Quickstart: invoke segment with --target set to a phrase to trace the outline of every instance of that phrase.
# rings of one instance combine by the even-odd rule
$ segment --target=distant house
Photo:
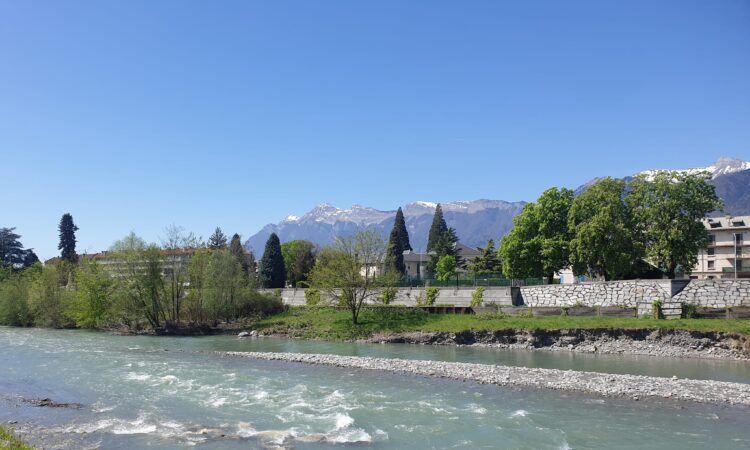
[[[408,279],[418,279],[431,278],[427,270],[427,266],[434,254],[434,252],[421,253],[407,250],[403,252],[404,261],[406,272],[405,274]],[[481,256],[482,252],[458,242],[455,245],[459,258],[462,263],[457,272],[468,272],[467,268],[472,260],[478,256]],[[375,274],[382,273],[383,265],[381,260],[376,268]]]

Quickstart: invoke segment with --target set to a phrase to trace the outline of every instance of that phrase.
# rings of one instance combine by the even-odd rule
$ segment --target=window
[[[715,228],[719,228],[721,227],[721,223],[719,222],[711,222],[710,224],[709,222],[710,228],[714,229]]]
[[[744,261],[738,259],[736,260],[735,261],[736,271],[740,272],[741,271],[743,270],[743,266],[742,262]]]
[[[713,270],[715,267],[715,262],[713,261],[708,261],[708,268],[709,270]]]
[[[736,233],[734,234],[735,242],[736,244],[741,245],[743,242],[743,237],[742,233]]]
[[[742,256],[742,247],[737,247],[735,253],[736,256]]]
[[[710,256],[714,256],[715,254],[715,248],[711,247],[707,249],[707,255]]]
[[[745,224],[743,220],[736,220],[738,221],[733,221],[732,224],[733,226],[738,227],[745,226]]]
[[[715,245],[716,240],[716,236],[711,234],[711,235],[708,236],[708,244],[711,245]]]

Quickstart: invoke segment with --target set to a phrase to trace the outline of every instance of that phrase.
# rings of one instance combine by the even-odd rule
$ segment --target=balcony
[[[750,267],[744,267],[736,269],[738,274],[740,273],[744,274],[746,273],[750,274]],[[722,272],[727,273],[734,273],[735,271],[736,270],[732,267],[724,267],[722,271]]]

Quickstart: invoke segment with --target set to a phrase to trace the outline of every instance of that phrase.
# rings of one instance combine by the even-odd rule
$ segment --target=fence
[[[419,278],[413,278],[405,277],[396,285],[399,287],[426,287],[430,286],[437,287],[497,287],[522,286],[531,286],[548,284],[546,278],[508,279],[501,273],[483,273],[479,274],[470,272],[459,272],[453,277],[447,280],[439,280],[433,277]],[[559,279],[553,281],[559,284]]]

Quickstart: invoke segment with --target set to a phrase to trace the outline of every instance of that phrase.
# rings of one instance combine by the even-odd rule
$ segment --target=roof
[[[727,230],[742,228],[750,228],[750,216],[732,216],[728,215],[723,217],[704,218],[703,222],[707,229],[712,230],[729,229]]]

